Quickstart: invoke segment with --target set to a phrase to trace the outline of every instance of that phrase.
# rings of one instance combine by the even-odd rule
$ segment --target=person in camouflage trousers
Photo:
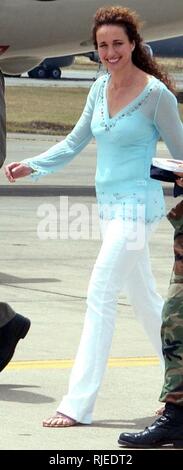
[[[162,314],[162,324],[161,333],[163,354],[165,362],[165,378],[164,383],[160,397],[160,401],[173,403],[183,407],[183,200],[176,207],[171,209],[167,216],[170,222],[173,226],[175,230],[174,235],[174,250],[175,260],[169,287],[167,299],[165,302]]]

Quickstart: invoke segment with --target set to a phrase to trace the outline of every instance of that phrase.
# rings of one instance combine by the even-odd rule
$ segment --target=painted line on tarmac
[[[73,196],[77,197],[81,196],[86,197],[96,197],[95,186],[89,186],[80,185],[76,186],[64,185],[57,186],[59,185],[22,185],[12,186],[4,184],[0,186],[0,196],[13,197],[13,196],[18,197],[43,197],[47,196],[51,197],[60,196]],[[169,186],[166,186],[166,182],[163,186],[163,189],[165,196],[172,196],[172,186],[169,182]]]
[[[12,361],[8,366],[9,370],[10,369],[18,370],[23,369],[67,369],[73,367],[74,360],[68,359],[60,359],[56,360],[52,360],[28,361],[30,360],[24,361]],[[115,358],[110,358],[108,362],[108,367],[112,368],[125,367],[142,367],[146,366],[159,365],[159,359],[156,357],[127,357],[123,358],[117,357]]]

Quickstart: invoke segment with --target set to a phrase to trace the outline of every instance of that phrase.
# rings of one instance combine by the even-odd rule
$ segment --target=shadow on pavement
[[[133,431],[132,429],[136,430],[137,429],[142,429],[142,431],[145,427],[150,425],[155,419],[155,417],[151,416],[147,417],[137,418],[135,419],[129,420],[122,419],[122,418],[118,420],[114,419],[115,420],[105,420],[97,421],[93,422],[90,426],[92,427],[103,428],[109,428],[113,429],[115,428],[119,429],[130,428],[130,432],[134,432]]]
[[[52,397],[26,390],[24,389],[33,388],[41,388],[38,386],[27,385],[17,384],[2,384],[4,385],[0,385],[0,395],[1,401],[5,401],[12,402],[40,404],[45,403],[52,403],[56,400]]]

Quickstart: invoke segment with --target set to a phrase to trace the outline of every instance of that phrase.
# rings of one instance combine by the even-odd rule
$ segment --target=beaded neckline
[[[106,74],[106,76],[104,79],[101,91],[101,107],[102,125],[105,129],[106,131],[110,131],[110,129],[114,128],[118,121],[127,116],[129,116],[141,106],[147,99],[151,93],[153,89],[154,85],[157,81],[154,76],[151,80],[150,80],[139,95],[135,98],[127,105],[124,107],[112,117],[109,116],[109,114],[107,104],[107,99],[106,94],[107,86],[110,76],[110,74]]]

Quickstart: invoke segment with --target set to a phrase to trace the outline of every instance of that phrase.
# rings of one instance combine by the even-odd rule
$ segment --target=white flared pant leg
[[[137,262],[126,283],[125,288],[125,292],[132,306],[137,318],[142,325],[154,348],[160,358],[162,367],[164,366],[164,362],[162,352],[161,334],[162,312],[164,302],[161,296],[157,293],[155,280],[152,273],[149,255],[149,249],[147,245],[141,257]],[[139,295],[140,291],[142,295]]]
[[[73,369],[70,378],[68,394],[64,396],[57,410],[71,417],[79,422],[87,424],[91,423],[93,410],[98,390],[102,380],[110,350],[115,321],[118,296],[122,288],[123,288],[141,257],[149,263],[147,248],[147,242],[150,230],[149,225],[146,231],[144,243],[136,248],[130,249],[129,238],[125,227],[125,234],[122,220],[116,219],[109,222],[105,232],[103,243],[94,267],[88,289],[87,304],[88,306],[81,340]],[[139,297],[143,296],[144,285],[139,285],[139,289],[138,293]],[[128,228],[133,232],[133,226]],[[158,308],[155,304],[155,310]]]

